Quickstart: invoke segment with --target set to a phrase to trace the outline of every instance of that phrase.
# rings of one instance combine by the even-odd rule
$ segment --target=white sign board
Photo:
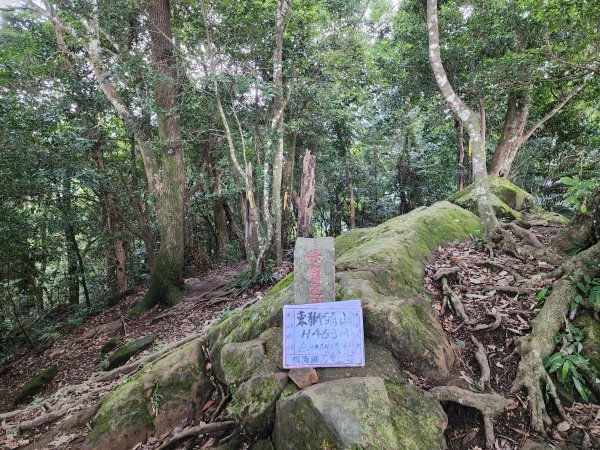
[[[316,367],[354,367],[365,366],[363,320],[361,300],[337,301],[336,302],[290,305],[285,305],[283,311],[283,368]]]

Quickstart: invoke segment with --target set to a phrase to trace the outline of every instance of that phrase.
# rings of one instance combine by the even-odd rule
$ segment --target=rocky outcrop
[[[444,379],[454,363],[453,344],[448,341],[429,302],[428,293],[423,284],[425,269],[438,246],[480,233],[480,222],[474,214],[449,202],[439,202],[427,208],[422,208],[373,228],[354,230],[336,239],[336,299],[362,299],[364,316],[366,367],[317,369],[318,383],[301,390],[289,378],[282,366],[282,307],[293,302],[293,275],[286,276],[262,299],[210,328],[204,337],[172,352],[112,392],[96,414],[88,441],[90,446],[109,448],[133,447],[151,434],[163,432],[177,420],[192,418],[213,390],[205,372],[206,365],[200,345],[207,349],[213,374],[230,390],[232,397],[227,409],[244,433],[268,449],[273,444],[275,448],[401,448],[405,449],[442,448],[446,418],[440,405],[418,388],[407,384],[405,370],[433,379]],[[153,399],[157,387],[160,395]]]
[[[556,225],[564,225],[570,222],[567,218],[559,214],[547,211],[540,207],[534,204],[534,199],[532,195],[517,186],[504,177],[489,177],[490,193],[490,200],[498,218],[505,221],[515,221],[520,222],[525,221],[531,225],[551,226]],[[473,183],[461,191],[451,196],[448,200],[453,203],[471,211],[477,214],[477,201]]]

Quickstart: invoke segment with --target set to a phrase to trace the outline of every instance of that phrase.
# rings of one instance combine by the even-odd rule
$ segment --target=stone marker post
[[[294,253],[294,281],[295,291],[294,304],[318,303],[335,301],[335,260],[334,237],[314,238],[301,238],[297,238]]]

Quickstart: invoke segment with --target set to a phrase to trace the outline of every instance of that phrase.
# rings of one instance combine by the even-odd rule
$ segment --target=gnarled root
[[[564,318],[568,312],[570,304],[577,294],[576,290],[569,276],[580,277],[584,274],[594,275],[600,271],[600,244],[596,244],[567,261],[560,269],[565,275],[553,284],[552,292],[545,301],[544,305],[537,317],[531,321],[532,333],[518,341],[515,350],[521,357],[518,368],[517,375],[512,388],[513,393],[524,387],[529,392],[531,413],[531,425],[537,431],[544,431],[544,419],[548,420],[543,395],[543,386],[546,385],[548,393],[553,400],[560,414],[566,419],[566,415],[555,392],[554,386],[543,365],[543,360],[553,352],[555,346],[554,337],[561,329]]]
[[[465,310],[460,298],[449,286],[446,278],[442,278],[442,284],[443,294],[450,302],[453,308],[456,312],[461,318],[465,324],[470,325],[474,323],[468,316]]]
[[[449,401],[477,409],[482,413],[485,427],[486,445],[486,449],[493,449],[495,440],[493,428],[493,418],[504,411],[512,402],[501,395],[486,393],[476,393],[453,386],[438,386],[428,391],[428,395],[441,402],[445,402]]]
[[[512,222],[505,224],[501,224],[502,227],[506,229],[507,228],[516,236],[524,241],[530,245],[537,248],[542,248],[543,245],[532,232]]]

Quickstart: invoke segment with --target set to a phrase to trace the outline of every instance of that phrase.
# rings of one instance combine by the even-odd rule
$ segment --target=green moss
[[[410,385],[400,385],[390,382],[386,382],[386,387],[390,404],[391,418],[399,448],[408,450],[437,449],[445,448],[443,433],[446,427],[447,420],[440,404],[426,397],[423,392]]]
[[[585,332],[585,338],[583,342],[583,347],[582,356],[587,359],[598,377],[600,377],[600,322],[594,319],[590,313],[578,316],[573,323],[582,330]]]
[[[157,335],[150,335],[133,341],[129,341],[114,351],[107,359],[108,360],[107,371],[124,363],[133,356],[141,352],[153,342],[157,337]]]
[[[40,391],[52,381],[59,371],[56,366],[52,366],[43,370],[32,377],[21,389],[17,395],[14,402],[16,404],[20,403],[30,398]]]
[[[293,283],[294,279],[294,274],[295,273],[291,272],[283,278],[271,288],[267,294],[267,296],[273,296],[277,294],[284,289]]]
[[[92,444],[96,444],[112,435],[136,426],[142,426],[150,431],[154,430],[154,425],[146,404],[143,386],[139,380],[131,381],[119,386],[111,392],[103,402],[93,419],[93,428],[86,438],[86,442]]]

